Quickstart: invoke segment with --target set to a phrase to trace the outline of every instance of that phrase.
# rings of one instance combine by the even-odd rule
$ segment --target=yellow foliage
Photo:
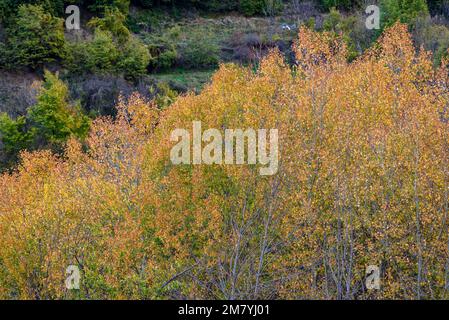
[[[119,103],[117,119],[101,118],[94,121],[85,146],[74,140],[69,141],[64,159],[59,159],[47,152],[24,153],[18,171],[0,178],[0,298],[42,298],[274,298],[358,299],[367,298],[448,298],[446,283],[449,274],[448,229],[449,135],[448,130],[449,74],[446,61],[438,70],[433,70],[430,55],[422,50],[417,54],[405,25],[397,24],[387,31],[375,47],[352,63],[347,63],[344,41],[329,34],[319,34],[303,28],[295,45],[297,66],[290,68],[277,50],[272,52],[262,61],[258,72],[234,65],[222,65],[206,88],[199,95],[187,94],[162,111],[136,95]],[[177,128],[191,129],[192,121],[202,121],[203,129],[274,128],[279,129],[280,157],[278,174],[271,176],[260,176],[256,165],[173,165],[170,161],[170,133]],[[82,274],[80,291],[70,291],[64,287],[65,268],[72,264],[79,266]],[[366,291],[365,270],[370,264],[381,267],[381,290]]]

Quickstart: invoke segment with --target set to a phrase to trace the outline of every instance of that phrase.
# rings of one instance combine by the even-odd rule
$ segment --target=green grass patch
[[[178,69],[165,73],[156,74],[150,75],[158,81],[165,82],[169,83],[172,87],[187,90],[192,90],[196,92],[200,91],[204,86],[205,84],[209,82],[216,69],[202,70],[187,70]]]

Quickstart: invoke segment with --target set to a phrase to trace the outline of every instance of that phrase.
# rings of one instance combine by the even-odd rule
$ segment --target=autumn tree
[[[397,24],[385,32],[376,45],[364,55],[349,64],[346,41],[332,33],[319,33],[303,28],[295,45],[296,63],[292,69],[278,51],[272,51],[261,63],[257,71],[232,64],[222,65],[201,93],[181,96],[164,110],[136,95],[118,105],[118,118],[101,117],[95,120],[84,143],[70,139],[63,158],[54,156],[48,151],[22,154],[22,162],[17,171],[0,177],[0,298],[54,298],[145,299],[171,298],[270,299],[391,299],[444,299],[448,297],[447,278],[449,273],[448,230],[448,140],[447,104],[449,97],[448,60],[434,70],[430,54],[422,50],[417,52],[405,25]],[[170,161],[171,133],[178,128],[191,130],[193,121],[201,121],[202,129],[279,129],[279,167],[276,174],[264,177],[259,174],[260,165],[190,164],[175,165]],[[78,265],[82,275],[80,291],[69,291],[64,287],[65,271],[68,265]],[[367,291],[365,270],[372,264],[381,269],[381,290]]]

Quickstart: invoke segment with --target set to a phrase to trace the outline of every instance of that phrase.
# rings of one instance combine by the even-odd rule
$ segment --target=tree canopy
[[[449,77],[448,60],[435,70],[429,53],[421,50],[417,53],[405,25],[397,24],[387,30],[374,47],[353,62],[348,62],[346,42],[332,33],[318,33],[302,27],[295,47],[296,67],[290,67],[276,50],[262,60],[257,71],[232,64],[222,65],[210,84],[200,93],[181,96],[168,108],[162,109],[136,95],[118,104],[118,118],[101,117],[93,121],[90,132],[84,143],[74,138],[69,140],[63,157],[54,156],[50,151],[23,152],[18,171],[0,176],[0,298],[224,298],[228,299],[277,298],[353,299],[368,298],[448,298],[445,283],[448,267],[448,149],[449,135],[447,113]],[[280,155],[279,170],[275,176],[260,176],[257,166],[215,165],[172,165],[169,156],[173,144],[170,133],[177,128],[191,128],[192,121],[201,121],[204,128],[275,128],[279,130]],[[382,271],[382,291],[364,291],[364,276],[367,265],[379,265]],[[82,275],[81,290],[69,291],[63,286],[66,266],[79,265]]]

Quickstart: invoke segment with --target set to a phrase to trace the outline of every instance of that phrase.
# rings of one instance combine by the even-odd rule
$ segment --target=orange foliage
[[[297,66],[292,68],[285,63],[281,54],[275,50],[263,60],[257,72],[233,65],[223,65],[200,95],[188,94],[163,111],[136,96],[120,104],[118,119],[102,118],[95,120],[85,146],[74,140],[69,141],[64,159],[59,159],[46,151],[22,154],[22,164],[16,173],[2,175],[0,183],[0,297],[5,298],[206,298],[324,298],[447,298],[449,271],[448,225],[449,139],[448,129],[449,75],[446,63],[434,71],[429,53],[421,51],[417,54],[405,26],[398,24],[387,31],[376,46],[356,61],[347,64],[345,42],[328,34],[318,34],[304,28],[295,47]],[[203,128],[275,128],[279,130],[280,155],[279,172],[273,176],[260,176],[256,165],[173,165],[170,161],[170,133],[177,128],[191,129],[192,121],[202,121]],[[367,265],[379,265],[382,272],[381,291],[366,291],[364,282]],[[69,291],[64,288],[65,268],[72,264],[78,265],[82,273],[81,290]]]

